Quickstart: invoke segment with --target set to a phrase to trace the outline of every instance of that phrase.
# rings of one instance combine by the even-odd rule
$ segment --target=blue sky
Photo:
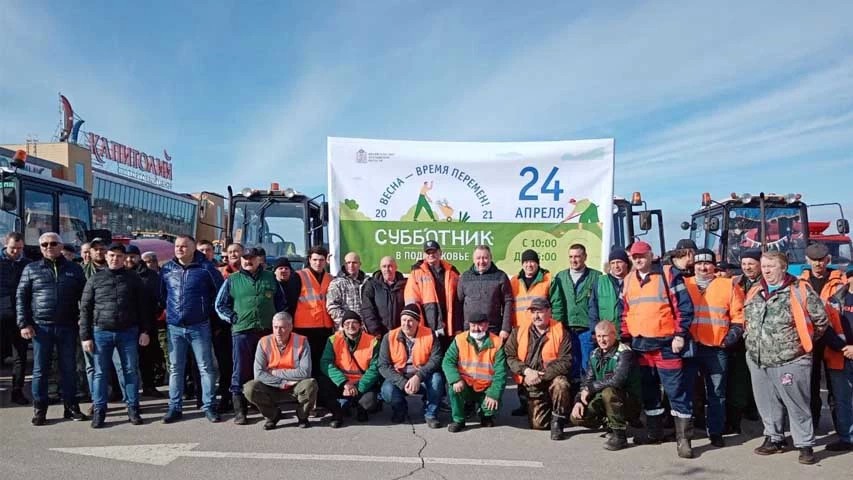
[[[617,146],[616,193],[624,196],[640,189],[650,204],[664,209],[670,241],[681,233],[674,227],[696,210],[703,190],[721,198],[731,192],[802,192],[808,202],[841,201],[853,215],[853,27],[853,2],[596,2],[605,4],[567,2],[205,2],[54,2],[4,0],[0,16],[0,143],[21,143],[28,133],[48,142],[59,123],[57,91],[68,96],[90,130],[151,153],[167,149],[173,158],[176,191],[225,190],[225,185],[263,187],[273,180],[313,194],[325,191],[325,138],[331,136],[429,140],[512,141],[615,137]]]

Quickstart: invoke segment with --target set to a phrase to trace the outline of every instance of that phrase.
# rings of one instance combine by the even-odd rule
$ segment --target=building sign
[[[92,166],[97,169],[168,189],[172,187],[172,169],[171,158],[164,149],[163,153],[164,159],[162,159],[111,140],[89,131],[85,138],[92,157]]]

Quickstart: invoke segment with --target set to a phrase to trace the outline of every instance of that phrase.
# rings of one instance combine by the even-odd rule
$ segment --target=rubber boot
[[[248,423],[247,417],[248,411],[248,406],[246,401],[241,394],[235,394],[232,396],[232,400],[235,412],[234,423],[238,425],[247,425]]]
[[[638,445],[661,444],[664,440],[663,425],[664,415],[646,416],[646,431],[644,435],[635,435],[634,439],[634,443]]]
[[[691,444],[691,441],[693,437],[693,419],[674,417],[674,421],[678,456],[682,458],[693,458],[693,452]]]

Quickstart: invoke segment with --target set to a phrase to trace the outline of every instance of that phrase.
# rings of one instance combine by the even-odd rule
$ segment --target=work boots
[[[664,414],[659,415],[646,415],[646,430],[644,434],[640,435],[635,435],[634,439],[634,443],[638,445],[646,445],[659,444],[664,441],[663,420]]]
[[[43,403],[34,402],[34,414],[31,423],[35,426],[42,426],[46,424],[46,417],[47,405]]]
[[[140,410],[138,406],[131,406],[133,407],[128,407],[127,411],[129,420],[131,424],[136,425],[142,425],[144,422],[140,414]]]
[[[99,429],[104,427],[105,423],[105,419],[106,413],[104,409],[94,409],[92,415],[91,428],[95,429]]]
[[[553,413],[550,428],[550,439],[556,441],[563,440],[563,433],[565,422],[565,417],[559,416]]]
[[[247,417],[248,413],[248,406],[246,401],[244,397],[240,394],[235,394],[232,396],[232,400],[235,412],[234,423],[238,425],[247,425],[248,423]]]
[[[679,457],[684,458],[693,458],[693,453],[691,443],[693,436],[693,423],[692,418],[685,418],[675,417],[674,422],[677,446],[677,452]]]
[[[609,435],[603,447],[604,449],[612,451],[620,450],[625,448],[628,446],[627,437],[627,433],[625,429],[618,430],[613,430]]]

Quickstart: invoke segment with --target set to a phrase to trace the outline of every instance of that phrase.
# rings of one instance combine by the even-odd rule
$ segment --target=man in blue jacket
[[[179,235],[175,242],[175,257],[161,268],[161,297],[165,303],[170,356],[169,409],[163,419],[163,423],[172,423],[182,418],[182,401],[184,376],[188,349],[191,348],[198,366],[202,385],[202,407],[208,420],[215,423],[221,420],[213,405],[215,378],[212,350],[211,316],[215,316],[214,303],[217,293],[223,282],[222,276],[216,268],[202,253],[197,251],[195,239],[188,235]]]

